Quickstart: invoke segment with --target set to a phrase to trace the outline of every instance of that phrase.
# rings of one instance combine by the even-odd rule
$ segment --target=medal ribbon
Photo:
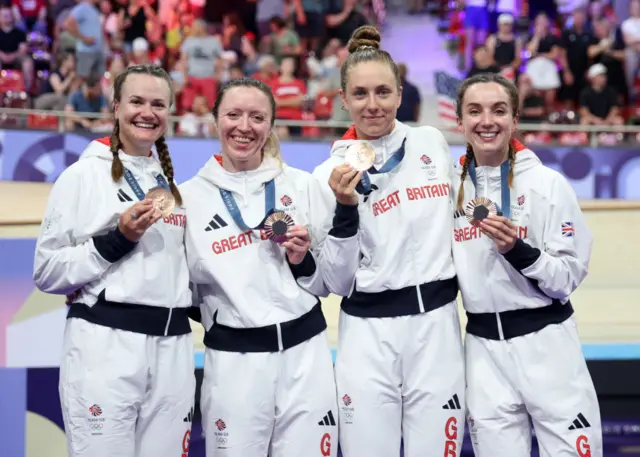
[[[145,194],[137,181],[129,169],[125,168],[124,171],[124,175],[125,179],[139,200],[144,200]],[[169,186],[165,178],[161,174],[157,174],[156,178],[158,185],[163,188],[168,190]]]
[[[265,216],[258,226],[251,228],[244,221],[235,199],[230,191],[220,188],[220,194],[229,213],[238,227],[244,231],[249,231],[261,229],[263,228],[266,220],[275,210],[275,184],[273,179],[265,184]]]
[[[373,165],[367,171],[363,172],[360,183],[357,184],[356,191],[360,194],[368,194],[371,190],[371,182],[368,174],[382,174],[390,172],[398,166],[402,161],[405,155],[405,149],[406,137],[400,147],[385,163],[378,171]]]
[[[510,189],[508,183],[508,176],[511,168],[510,166],[509,159],[501,164],[500,168],[501,182],[501,202],[502,208],[497,208],[505,218],[510,219]],[[476,172],[475,161],[472,160],[468,168],[468,173],[475,187],[475,196],[478,197],[477,192],[477,176]]]

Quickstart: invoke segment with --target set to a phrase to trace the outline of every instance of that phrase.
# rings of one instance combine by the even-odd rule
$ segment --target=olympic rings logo
[[[217,441],[218,444],[226,444],[227,442],[227,438],[221,437],[217,437],[216,441]]]
[[[99,423],[93,423],[89,425],[92,430],[102,430],[104,425],[105,424]]]
[[[351,419],[353,418],[353,414],[350,412],[343,412],[344,417],[347,419]]]

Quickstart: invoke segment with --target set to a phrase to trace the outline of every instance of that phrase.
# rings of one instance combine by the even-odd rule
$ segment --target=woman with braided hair
[[[543,165],[536,155],[512,137],[517,126],[519,101],[516,86],[498,74],[481,74],[465,80],[459,90],[457,104],[458,124],[467,141],[467,151],[454,177],[455,200],[453,253],[464,305],[468,317],[465,347],[468,419],[475,455],[479,457],[525,457],[531,454],[531,421],[535,430],[542,455],[562,457],[576,455],[598,457],[603,456],[600,413],[597,396],[582,351],[569,296],[587,276],[592,238],[574,192],[565,177]]]
[[[77,162],[63,172],[52,188],[35,253],[34,282],[44,292],[72,296],[65,330],[59,389],[70,457],[172,457],[188,451],[195,383],[192,335],[187,313],[192,301],[186,257],[183,243],[186,221],[181,196],[174,181],[171,159],[164,139],[172,100],[171,80],[165,71],[155,66],[140,65],[130,67],[116,78],[114,85],[114,129],[111,137],[92,141]],[[155,143],[158,159],[150,152]]]

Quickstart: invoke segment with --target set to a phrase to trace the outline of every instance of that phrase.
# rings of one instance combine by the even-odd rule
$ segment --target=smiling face
[[[508,152],[508,145],[517,126],[517,116],[514,111],[513,101],[505,87],[495,82],[480,82],[472,85],[467,88],[462,99],[460,115],[458,122],[460,130],[464,134],[467,141],[472,147],[478,165],[489,165],[496,166],[506,159]]]
[[[122,87],[119,99],[114,102],[115,117],[119,124],[119,135],[123,145],[123,149],[126,153],[134,155],[144,155],[148,154],[156,140],[166,133],[168,124],[169,110],[171,102],[171,90],[167,81],[160,77],[144,74],[134,74],[127,75]]]
[[[269,97],[259,89],[255,87],[238,86],[230,88],[223,93],[219,106],[216,119],[223,158],[230,161],[235,171],[257,169],[262,161],[262,152],[271,130],[271,121],[274,115]]]
[[[397,81],[393,71],[387,63],[379,61],[365,61],[357,64],[349,69],[345,90],[341,92],[341,98],[354,123],[358,138],[367,139],[377,138],[390,133],[393,128],[396,114],[401,102],[401,91],[398,87]]]

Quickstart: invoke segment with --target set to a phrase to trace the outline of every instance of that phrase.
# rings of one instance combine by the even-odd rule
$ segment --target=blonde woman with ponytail
[[[513,138],[517,126],[519,101],[516,87],[502,76],[484,73],[465,80],[459,90],[457,105],[458,123],[468,142],[467,151],[454,178],[455,201],[453,253],[467,319],[465,346],[468,422],[476,457],[523,457],[531,455],[532,423],[542,455],[553,456],[581,456],[603,457],[602,434],[598,399],[582,352],[570,297],[587,275],[593,239],[572,188],[564,177],[543,165],[535,153]]]
[[[358,223],[357,206],[342,206],[334,211],[318,194],[311,174],[289,167],[283,162],[274,130],[276,103],[269,86],[255,79],[234,79],[221,88],[213,108],[221,150],[209,160],[196,176],[181,186],[189,221],[186,237],[186,248],[191,280],[194,284],[205,330],[205,363],[201,402],[207,457],[304,457],[320,447],[322,456],[337,456],[337,404],[332,358],[326,335],[326,324],[318,297],[339,292],[344,286],[345,269],[359,259],[356,251]],[[350,194],[354,189],[347,182],[333,195],[336,199]],[[320,231],[326,220],[333,221],[329,234]]]
[[[68,295],[70,303],[64,338],[59,390],[70,457],[172,457],[188,447],[195,390],[193,343],[188,315],[192,299],[183,242],[186,220],[181,195],[174,181],[174,171],[165,138],[172,99],[171,80],[165,71],[155,66],[140,65],[130,67],[116,78],[114,85],[114,128],[112,136],[92,141],[77,162],[66,169],[53,186],[36,246],[34,280],[39,289],[48,293]],[[151,152],[155,144],[157,159]]]

